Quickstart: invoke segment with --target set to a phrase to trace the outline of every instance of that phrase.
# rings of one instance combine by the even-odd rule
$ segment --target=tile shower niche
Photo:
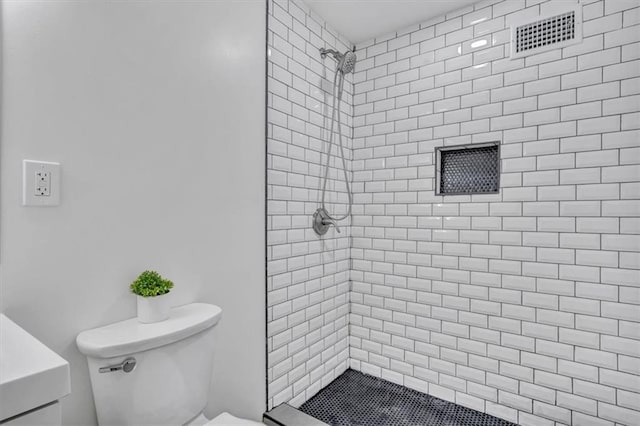
[[[452,195],[494,193],[499,193],[500,160],[499,141],[494,143],[448,147],[438,147],[435,152],[436,160],[436,195]]]

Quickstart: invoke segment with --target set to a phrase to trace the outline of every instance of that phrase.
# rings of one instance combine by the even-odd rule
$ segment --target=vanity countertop
[[[0,421],[60,399],[70,393],[70,371],[68,362],[50,349],[3,314],[0,315]]]

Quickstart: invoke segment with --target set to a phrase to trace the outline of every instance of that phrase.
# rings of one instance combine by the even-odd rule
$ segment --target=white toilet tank
[[[199,415],[207,404],[211,377],[214,346],[212,328],[220,319],[221,309],[213,304],[195,303],[172,309],[170,319],[156,323],[142,324],[135,318],[80,333],[76,340],[79,350],[87,356],[99,425],[183,425]],[[100,373],[100,368],[120,365],[128,358],[135,358],[135,368],[127,373],[131,366],[131,361],[125,369]]]

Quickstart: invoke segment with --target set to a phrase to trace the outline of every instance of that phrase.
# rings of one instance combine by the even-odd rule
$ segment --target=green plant
[[[149,271],[147,270],[140,274],[138,277],[130,286],[131,291],[135,294],[144,297],[152,297],[162,295],[168,293],[173,286],[173,282],[163,278],[157,271]]]

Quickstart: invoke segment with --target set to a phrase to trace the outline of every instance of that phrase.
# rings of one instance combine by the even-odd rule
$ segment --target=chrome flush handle
[[[103,367],[99,368],[99,373],[107,373],[119,371],[123,371],[126,373],[130,373],[135,369],[137,361],[134,357],[130,357],[125,359],[122,363],[110,366]]]

